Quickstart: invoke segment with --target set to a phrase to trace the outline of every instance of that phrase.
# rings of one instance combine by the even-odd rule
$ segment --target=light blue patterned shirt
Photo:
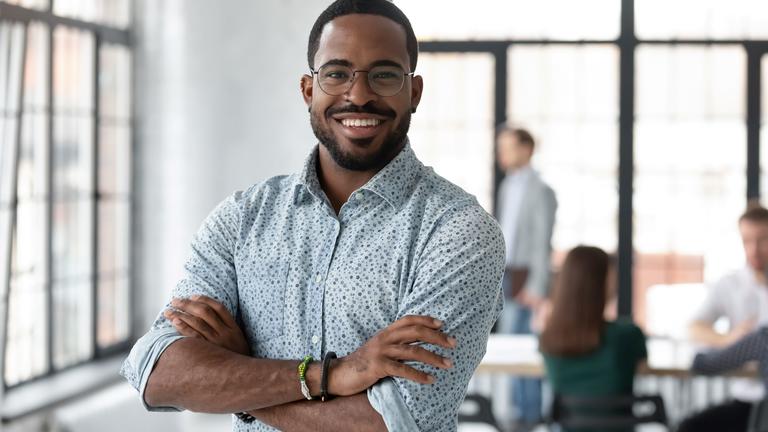
[[[415,367],[435,375],[436,383],[427,386],[400,378],[384,379],[367,391],[371,405],[382,417],[390,430],[456,431],[457,413],[470,378],[485,352],[488,335],[503,306],[500,285],[504,264],[504,243],[498,224],[480,207],[475,198],[422,165],[407,144],[402,152],[362,187],[354,192],[336,215],[320,186],[316,173],[317,147],[308,158],[300,174],[274,177],[228,198],[209,215],[192,242],[192,253],[185,266],[186,275],[173,292],[174,298],[202,294],[221,301],[241,323],[254,357],[297,360],[308,354],[320,359],[327,350],[343,356],[359,348],[372,336],[405,315],[430,315],[446,322],[443,330],[457,339],[458,345],[453,351],[430,345],[424,347],[452,359],[454,368],[443,370],[415,362]],[[121,372],[140,393],[142,401],[149,374],[165,347],[181,337],[161,313],[147,334],[137,341]],[[249,425],[234,418],[234,431],[271,431],[275,429],[257,421]],[[173,408],[146,407],[151,410],[168,410]]]

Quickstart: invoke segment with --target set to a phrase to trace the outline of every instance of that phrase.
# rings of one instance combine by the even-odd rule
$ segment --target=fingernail
[[[443,361],[444,365],[448,368],[451,368],[452,366],[452,361],[449,359],[444,359]]]
[[[428,383],[431,384],[435,382],[435,377],[431,375],[429,375],[427,379]]]
[[[181,325],[182,321],[179,319],[174,319],[173,322],[173,324],[177,326]]]
[[[201,296],[199,295],[194,295],[190,297],[192,300],[199,300]]]
[[[433,321],[436,326],[442,326],[443,324],[443,322],[442,321],[438,319],[434,319]]]
[[[177,306],[179,303],[179,301],[175,298],[171,300],[170,304],[174,306]]]
[[[454,337],[450,337],[448,338],[449,344],[453,347],[455,347],[457,343],[457,341]]]

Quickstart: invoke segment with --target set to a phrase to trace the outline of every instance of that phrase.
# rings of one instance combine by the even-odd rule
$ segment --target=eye
[[[373,75],[373,79],[378,80],[392,80],[397,79],[399,75],[397,73],[390,71],[378,71]]]
[[[349,79],[349,72],[345,70],[341,69],[333,69],[327,70],[321,72],[321,78],[325,80],[341,81]]]

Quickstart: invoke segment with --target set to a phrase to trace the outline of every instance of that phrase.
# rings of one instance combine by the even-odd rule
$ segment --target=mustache
[[[351,104],[338,107],[332,107],[326,110],[326,117],[342,113],[357,113],[362,114],[362,113],[379,115],[390,118],[396,118],[396,111],[389,109],[376,107],[374,104],[370,102],[362,106]]]

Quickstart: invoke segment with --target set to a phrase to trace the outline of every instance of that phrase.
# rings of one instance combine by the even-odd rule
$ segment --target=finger
[[[179,320],[196,332],[200,334],[206,339],[210,341],[215,340],[218,335],[214,328],[208,325],[206,321],[195,316],[180,312],[172,312],[169,318],[173,321]]]
[[[439,346],[450,349],[455,348],[456,344],[456,339],[438,330],[418,325],[414,325],[394,330],[388,333],[384,340],[391,344],[408,344],[417,342],[426,343]]]
[[[399,377],[423,384],[430,384],[434,383],[435,379],[433,376],[425,372],[420,371],[403,363],[391,361],[385,365],[385,372],[390,376],[395,377]]]
[[[173,326],[182,336],[191,337],[202,338],[203,336],[185,323],[179,318],[174,318],[171,322]]]
[[[205,321],[207,325],[213,328],[220,329],[226,326],[216,312],[209,306],[205,303],[190,299],[176,298],[172,300],[171,305],[189,315],[192,315]]]
[[[388,329],[395,329],[415,325],[420,325],[431,328],[435,329],[439,329],[443,326],[443,322],[433,317],[425,315],[408,315],[399,319],[389,326]]]
[[[404,361],[415,361],[443,369],[451,368],[453,365],[450,359],[441,356],[424,348],[414,345],[391,345],[383,353],[392,359]]]
[[[231,328],[239,327],[234,318],[228,309],[221,303],[209,297],[202,295],[198,295],[190,297],[194,300],[204,303],[210,307],[218,316],[221,322],[225,325]]]

